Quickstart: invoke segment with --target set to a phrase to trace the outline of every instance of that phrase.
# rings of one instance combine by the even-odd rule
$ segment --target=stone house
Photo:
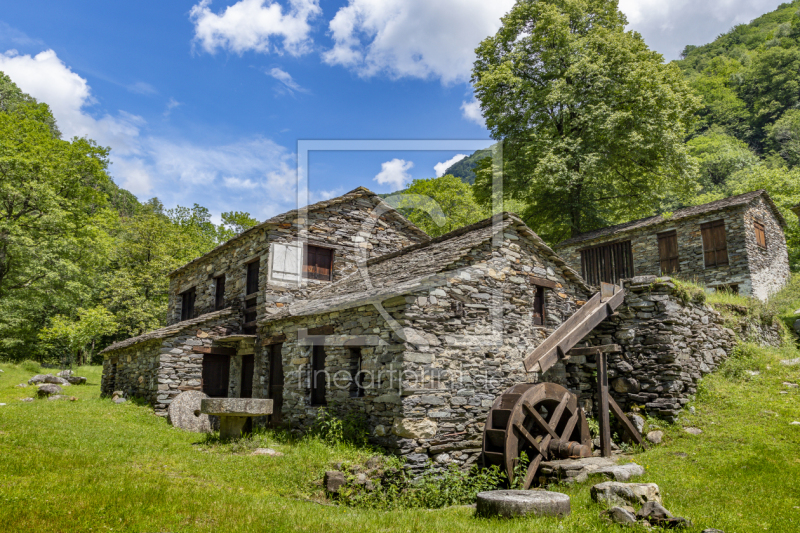
[[[576,392],[582,405],[592,414],[595,364],[592,357],[566,355],[546,373],[527,373],[522,360],[598,292],[515,215],[504,213],[432,240],[367,189],[359,188],[343,196],[275,217],[170,274],[169,326],[110,346],[104,350],[103,393],[119,391],[148,400],[159,415],[166,415],[170,402],[184,390],[201,390],[213,397],[272,398],[275,414],[257,422],[302,430],[312,424],[322,408],[358,416],[365,422],[372,442],[405,457],[412,469],[421,469],[428,460],[468,466],[479,459],[484,421],[496,397],[513,384],[552,380]],[[582,345],[620,344],[623,349],[608,360],[613,393],[620,406],[643,405],[656,414],[673,419],[702,375],[714,369],[733,347],[734,333],[723,326],[721,316],[702,304],[682,301],[670,279],[651,276],[625,280],[625,305],[583,339]]]
[[[615,283],[622,279],[645,275],[668,276],[695,281],[712,289],[723,288],[764,300],[784,286],[790,275],[784,230],[786,222],[764,189],[709,203],[675,210],[670,216],[660,215],[600,229],[568,239],[555,246],[555,250],[592,285],[598,285],[601,281]]]

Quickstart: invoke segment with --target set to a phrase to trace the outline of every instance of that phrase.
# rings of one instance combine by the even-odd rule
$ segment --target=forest
[[[785,4],[748,24],[738,25],[705,46],[686,46],[679,61],[666,62],[635,33],[625,31],[626,20],[613,1],[590,0],[580,5],[554,0],[543,2],[519,2],[505,18],[499,33],[484,40],[479,47],[471,81],[492,138],[503,143],[505,187],[501,194],[491,188],[493,168],[485,150],[454,164],[443,177],[414,181],[405,191],[432,197],[448,217],[445,226],[438,226],[419,209],[400,208],[413,221],[434,237],[489,216],[493,195],[503,194],[506,210],[516,212],[550,244],[582,232],[762,188],[768,191],[790,224],[787,233],[792,269],[800,268],[800,228],[789,208],[800,202],[800,1]],[[8,76],[0,74],[0,359],[89,362],[108,343],[165,325],[169,272],[259,222],[245,212],[223,212],[221,225],[213,224],[209,210],[199,205],[167,209],[156,197],[143,202],[115,184],[107,149],[86,138],[64,139],[48,106],[21,91]]]

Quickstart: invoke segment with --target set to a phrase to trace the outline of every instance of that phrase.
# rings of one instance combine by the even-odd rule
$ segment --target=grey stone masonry
[[[671,279],[643,276],[624,281],[626,297],[616,316],[604,322],[587,337],[588,345],[620,344],[623,349],[622,353],[609,354],[608,371],[611,394],[625,410],[636,404],[645,408],[648,413],[674,422],[683,405],[689,402],[689,397],[696,393],[699,380],[712,371],[729,355],[736,343],[735,332],[724,326],[722,316],[704,303],[686,302],[681,300],[681,293]],[[584,405],[593,404],[595,385],[590,372],[596,368],[594,357],[566,362],[567,382],[570,388],[580,390]]]
[[[333,250],[333,282],[355,272],[357,262],[399,250],[410,245],[429,240],[427,235],[388,206],[378,196],[364,188],[360,187],[345,195],[275,217],[247,231],[170,274],[168,324],[179,322],[181,317],[181,293],[193,287],[197,293],[193,313],[198,316],[215,310],[216,280],[224,276],[224,306],[240,305],[242,309],[257,307],[257,321],[296,299],[304,299],[332,282],[306,279],[300,283],[280,283],[269,279],[270,248],[276,244],[304,243]],[[250,296],[245,295],[247,264],[259,260],[258,291]]]
[[[679,271],[668,275],[700,283],[713,290],[718,287],[737,286],[739,293],[765,300],[785,285],[789,278],[789,262],[784,231],[785,221],[765,191],[757,191],[747,194],[676,211],[670,216],[657,216],[599,230],[578,236],[558,244],[555,248],[575,270],[582,272],[581,250],[606,243],[625,241],[631,241],[634,275],[666,275],[661,269],[658,234],[675,231],[677,235]],[[727,246],[728,265],[705,267],[701,223],[723,220]],[[766,249],[756,243],[756,223],[763,225],[766,236]]]

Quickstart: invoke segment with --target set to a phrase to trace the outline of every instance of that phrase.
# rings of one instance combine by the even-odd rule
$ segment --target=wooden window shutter
[[[181,294],[181,321],[192,319],[194,315],[194,307],[195,305],[196,291],[194,287],[186,291]]]
[[[758,246],[764,249],[767,248],[765,228],[763,224],[759,222],[754,222],[755,233],[756,237],[756,242]]]
[[[270,280],[273,281],[294,283],[299,284],[302,274],[301,268],[302,262],[302,245],[299,243],[283,244],[273,242],[270,246]]]
[[[223,275],[215,278],[215,310],[222,310],[225,306],[225,275]]]
[[[662,275],[679,272],[679,260],[677,234],[675,230],[658,234],[658,238],[660,265]]]
[[[545,295],[545,287],[535,287],[533,302],[533,325],[544,325],[545,319],[545,304],[546,300]]]
[[[305,261],[303,271],[305,277],[311,279],[324,280],[328,281],[332,279],[332,270],[333,250],[331,249],[308,245],[306,248]]]
[[[598,286],[603,282],[616,284],[622,279],[634,277],[634,271],[631,241],[608,243],[581,250],[581,264],[584,279],[591,285]]]
[[[258,286],[260,265],[260,261],[257,260],[247,264],[246,279],[246,295],[254,294],[258,292]]]
[[[719,220],[701,224],[701,233],[703,244],[705,266],[708,267],[727,265],[729,261],[728,258],[727,245],[724,220]]]

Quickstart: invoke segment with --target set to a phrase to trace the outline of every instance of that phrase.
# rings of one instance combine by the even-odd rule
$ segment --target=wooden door
[[[676,230],[658,234],[659,253],[661,274],[665,275],[677,272],[679,271],[679,259],[677,234]]]
[[[252,354],[242,355],[242,374],[241,372],[242,379],[240,391],[240,398],[252,398],[254,373],[254,355]]]
[[[210,354],[203,355],[202,374],[203,392],[210,397],[224,398],[228,397],[230,357],[226,355]]]
[[[323,346],[314,344],[313,348],[311,365],[312,369],[311,384],[311,405],[316,406],[323,406],[327,405],[326,398],[326,391],[327,377],[325,371],[325,362],[326,354]]]
[[[268,398],[273,400],[273,412],[269,419],[270,426],[276,426],[280,424],[282,420],[282,406],[283,400],[284,378],[282,359],[282,344],[274,344],[269,346],[268,363],[269,367],[268,374]]]

